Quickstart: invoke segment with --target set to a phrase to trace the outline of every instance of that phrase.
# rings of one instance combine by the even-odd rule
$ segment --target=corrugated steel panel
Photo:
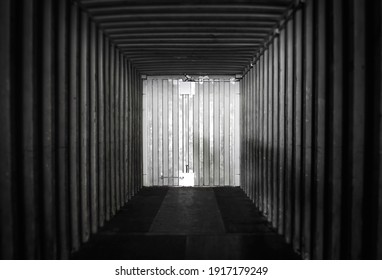
[[[77,2],[89,13],[91,17],[102,29],[115,45],[133,64],[141,73],[151,75],[179,75],[183,73],[193,74],[230,75],[241,73],[248,64],[278,23],[284,16],[287,9],[291,4],[292,0],[219,0],[206,0],[202,1],[196,0],[185,1],[179,0],[127,0],[78,0]]]
[[[141,80],[137,72],[84,11],[80,10],[77,4],[65,0],[55,1],[51,0],[33,1],[21,1],[16,7],[8,1],[0,1],[0,60],[2,66],[0,70],[0,113],[2,138],[0,148],[1,153],[0,168],[0,259],[65,259],[102,226],[141,186],[141,114]],[[126,172],[121,168],[123,163],[132,171]],[[127,123],[135,128],[128,131]],[[123,177],[130,182],[122,184]],[[125,141],[120,141],[123,133]],[[129,86],[122,87],[122,82]],[[127,117],[126,112],[133,112]]]
[[[340,0],[332,1],[306,0],[303,5],[297,6],[255,59],[254,65],[248,68],[241,83],[242,91],[242,144],[242,187],[272,224],[305,259],[359,259],[382,258],[381,230],[382,226],[381,141],[381,18],[381,3],[367,3],[361,0],[344,1]],[[255,121],[255,134],[252,130]]]
[[[178,77],[149,77],[144,83],[143,101],[145,105],[143,110],[144,180],[144,186],[166,185],[175,186],[179,185],[179,172],[186,172],[186,164],[195,175],[195,185],[204,186],[228,186],[239,185],[239,160],[237,156],[239,152],[239,139],[234,136],[239,135],[238,111],[239,107],[239,84],[228,77],[214,78],[208,81],[200,82],[184,82]]]

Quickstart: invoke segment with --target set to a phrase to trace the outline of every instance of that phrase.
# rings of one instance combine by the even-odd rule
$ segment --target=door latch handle
[[[186,173],[189,173],[189,165],[186,165]]]

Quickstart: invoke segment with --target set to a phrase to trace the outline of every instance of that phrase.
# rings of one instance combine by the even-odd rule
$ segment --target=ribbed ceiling
[[[230,1],[218,0],[188,1],[132,0],[79,0],[81,5],[99,25],[123,53],[131,60],[134,65],[142,74],[153,75],[187,74],[194,75],[203,75],[208,74],[223,75],[241,73],[250,62],[257,50],[261,46],[280,20],[291,2],[290,0],[254,0]]]

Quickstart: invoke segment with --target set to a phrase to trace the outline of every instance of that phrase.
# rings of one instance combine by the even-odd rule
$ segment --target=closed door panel
[[[170,76],[166,77],[149,77],[143,81],[143,157],[143,178],[144,186],[176,186],[183,185],[185,176],[192,174],[194,186],[238,186],[240,181],[239,167],[240,134],[239,127],[239,83],[234,81],[233,77],[212,77],[195,82],[184,82],[181,77]]]

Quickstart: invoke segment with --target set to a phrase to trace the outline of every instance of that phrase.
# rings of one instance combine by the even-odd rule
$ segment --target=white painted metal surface
[[[143,147],[144,161],[143,170],[144,186],[238,186],[240,181],[239,152],[240,146],[239,115],[239,83],[233,81],[231,76],[223,76],[211,77],[207,80],[195,82],[184,82],[180,76],[156,76],[147,78],[143,83]]]

